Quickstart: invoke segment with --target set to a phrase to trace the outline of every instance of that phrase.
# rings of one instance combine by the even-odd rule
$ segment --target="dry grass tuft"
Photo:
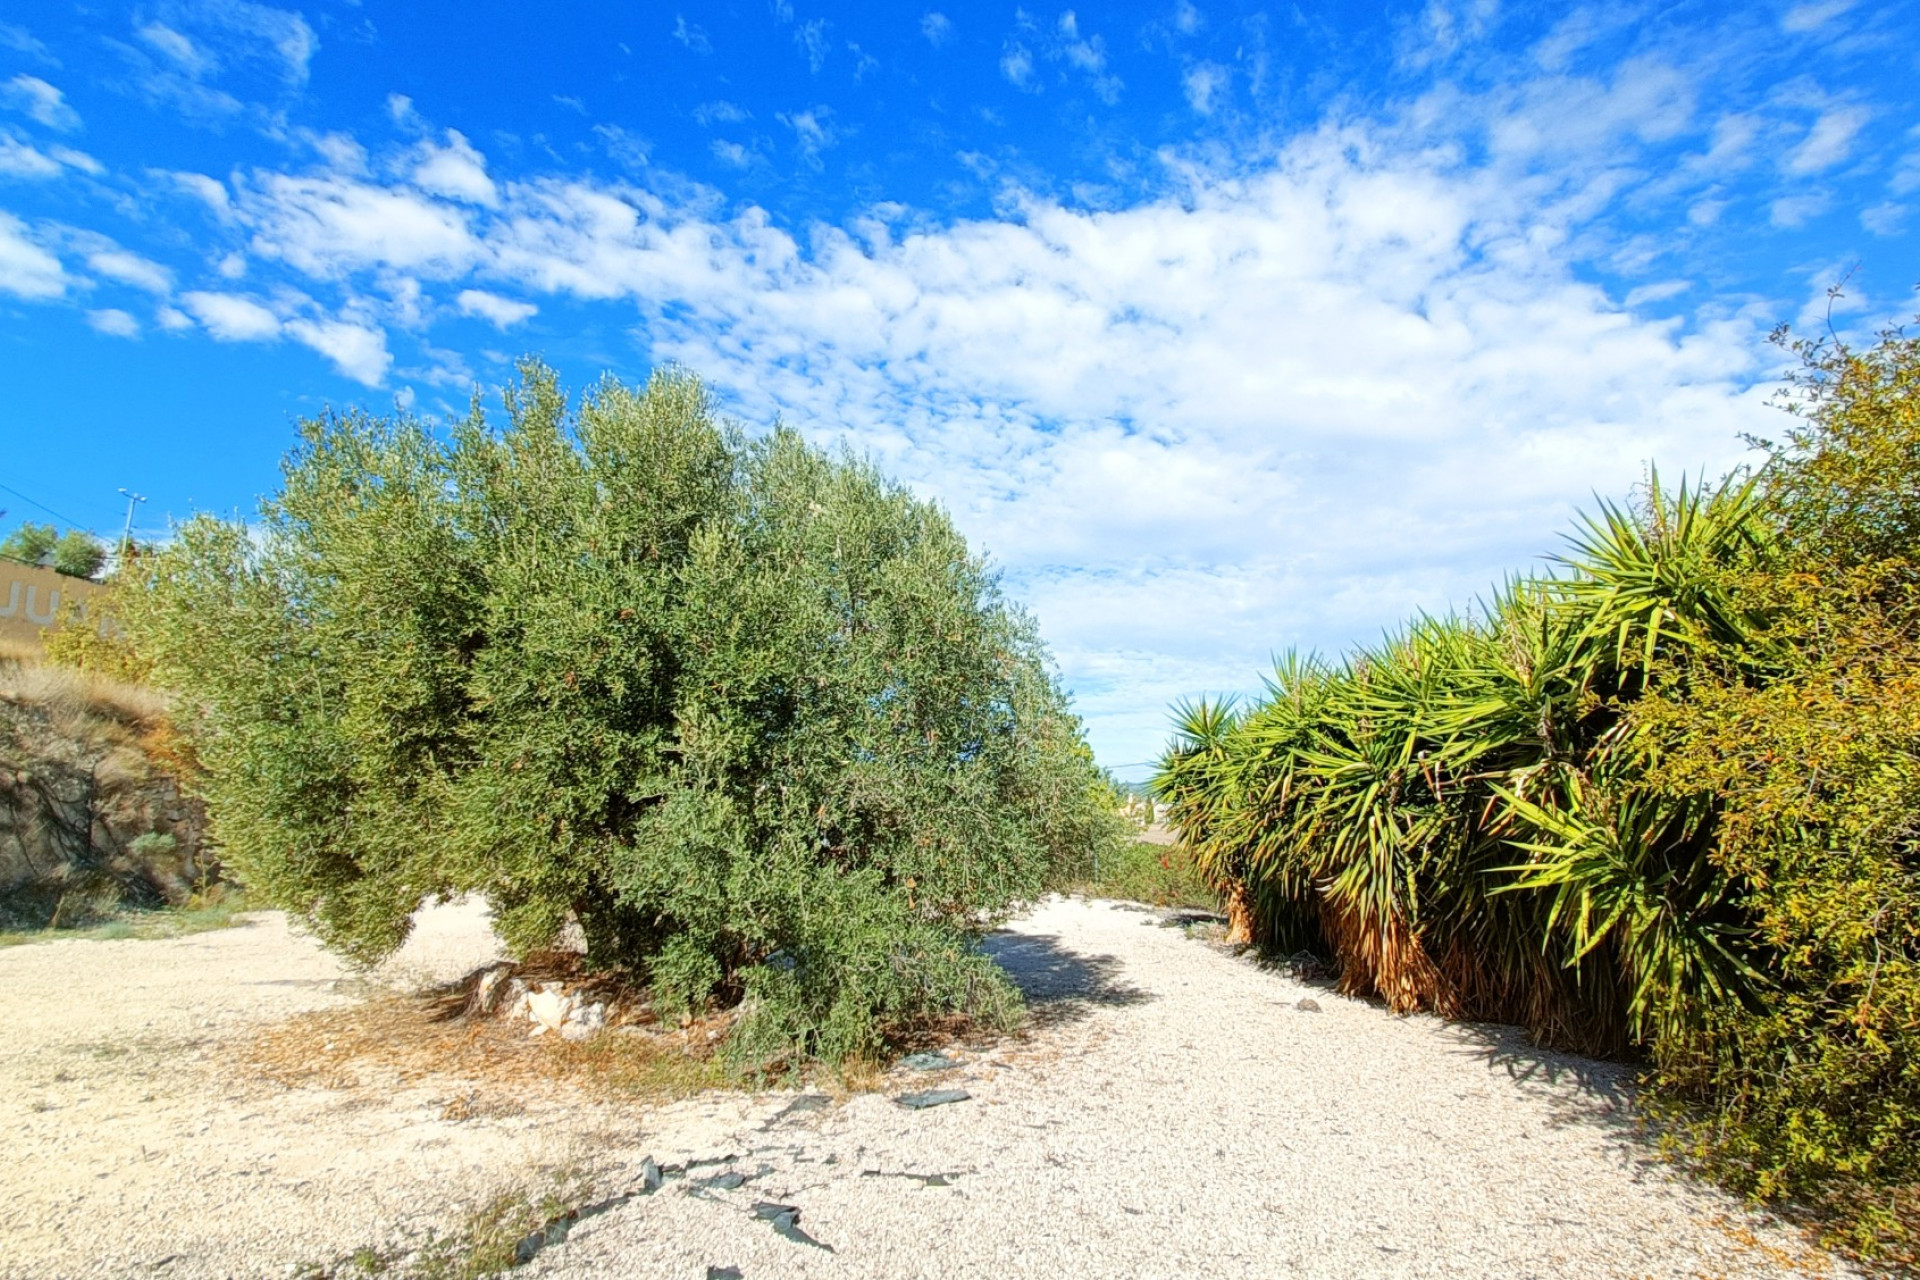
[[[108,726],[134,736],[147,736],[166,731],[169,723],[167,697],[150,687],[123,682],[103,675],[49,665],[36,652],[13,643],[0,653],[0,697],[24,707],[42,709],[56,728],[72,734],[96,726]]]
[[[269,1028],[234,1050],[247,1072],[290,1086],[349,1090],[369,1085],[444,1080],[456,1082],[466,1091],[449,1108],[449,1118],[499,1113],[530,1093],[548,1095],[558,1089],[576,1089],[611,1098],[660,1100],[685,1096],[727,1083],[714,1051],[724,1037],[723,1020],[710,1019],[671,1029],[631,1022],[579,1043],[552,1036],[530,1037],[527,1022],[462,1013],[457,986],[420,996],[384,992],[351,1007],[307,1013]]]

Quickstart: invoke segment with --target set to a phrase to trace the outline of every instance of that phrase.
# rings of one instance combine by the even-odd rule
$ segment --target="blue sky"
[[[80,7],[13,0],[0,14],[0,478],[4,525],[53,512],[108,534],[120,527],[120,485],[150,495],[137,524],[152,535],[191,511],[246,512],[272,487],[295,420],[332,403],[450,415],[537,352],[579,385],[607,370],[634,381],[665,360],[693,367],[750,429],[782,417],[820,442],[847,441],[947,508],[1039,618],[1105,763],[1136,778],[1164,739],[1170,700],[1256,686],[1274,651],[1365,642],[1408,611],[1466,605],[1506,570],[1535,564],[1591,494],[1623,495],[1645,467],[1717,471],[1741,459],[1740,433],[1776,429],[1774,324],[1826,325],[1830,284],[1848,281],[1831,323],[1846,333],[1909,317],[1920,272],[1920,26],[1913,4],[1779,3],[1506,7],[1493,0],[1376,5],[842,6],[758,0],[730,6],[174,1]]]

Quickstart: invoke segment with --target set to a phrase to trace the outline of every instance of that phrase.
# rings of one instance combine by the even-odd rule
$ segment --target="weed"
[[[100,941],[167,939],[223,929],[240,924],[243,913],[256,909],[243,891],[229,886],[215,886],[212,890],[194,894],[184,905],[150,910],[130,909],[115,911],[103,918],[89,913],[86,924],[76,927],[52,926],[39,929],[0,930],[0,948],[31,943],[70,939]]]
[[[1137,841],[1122,847],[1114,856],[1102,860],[1094,877],[1063,886],[1069,892],[1094,897],[1135,901],[1163,907],[1190,907],[1219,910],[1221,899],[1200,874],[1185,847]]]

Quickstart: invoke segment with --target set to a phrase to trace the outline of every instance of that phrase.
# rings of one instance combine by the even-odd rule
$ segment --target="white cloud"
[[[822,105],[798,112],[778,115],[778,120],[793,131],[799,151],[804,159],[817,166],[820,153],[836,145],[839,140],[839,133],[833,121],[834,113],[830,107]]]
[[[743,169],[748,167],[754,162],[755,154],[742,144],[716,138],[710,145],[710,150],[716,159],[732,168]]]
[[[1782,28],[1789,32],[1800,33],[1815,30],[1853,7],[1856,0],[1816,0],[1816,2],[1797,5],[1787,11],[1782,20]]]
[[[812,73],[817,74],[822,68],[830,52],[831,46],[827,34],[828,22],[823,19],[813,19],[799,26],[794,33],[795,44],[805,55]]]
[[[1801,175],[1822,172],[1844,161],[1851,152],[1854,139],[1869,117],[1869,113],[1862,107],[1842,106],[1823,111],[1800,144],[1787,154],[1785,166],[1789,173]]]
[[[443,222],[449,205],[408,206],[427,236],[316,234],[348,199],[337,184],[260,176],[241,200],[257,249],[326,277],[410,270],[429,248],[447,272],[512,281],[527,292],[622,300],[641,309],[652,357],[678,359],[710,376],[736,413],[845,435],[922,491],[945,500],[968,533],[1001,558],[1036,608],[1075,683],[1125,682],[1133,707],[1252,677],[1271,649],[1293,641],[1336,645],[1407,609],[1461,603],[1548,546],[1542,540],[1590,491],[1624,492],[1647,457],[1675,467],[1724,464],[1755,420],[1758,326],[1728,319],[1642,319],[1571,275],[1561,256],[1569,212],[1532,186],[1355,128],[1310,135],[1250,173],[1196,173],[1178,196],[1112,212],[1088,212],[1025,196],[1010,217],[923,228],[880,210],[853,230],[814,226],[797,239],[755,208],[721,220],[703,194],[679,203],[640,190],[553,179],[514,185],[485,223]],[[1109,756],[1144,758],[1158,725],[1098,729]],[[384,351],[362,330],[353,377],[385,377]],[[1640,291],[1635,306],[1671,296],[1672,284]]]
[[[462,313],[484,319],[503,330],[528,319],[538,312],[538,307],[532,304],[516,301],[478,289],[467,289],[459,293],[456,302]]]
[[[485,158],[457,131],[447,130],[445,146],[423,141],[419,149],[419,159],[412,172],[413,183],[423,190],[476,204],[491,206],[498,202],[495,186],[487,174]]]
[[[161,265],[132,252],[116,248],[98,251],[88,255],[87,264],[92,271],[114,280],[164,296],[172,291],[172,274]]]
[[[96,176],[105,170],[91,155],[60,145],[51,145],[43,152],[4,129],[0,129],[0,175],[30,180],[48,180],[59,176],[64,168],[72,168]]]
[[[136,36],[151,49],[160,54],[189,76],[197,79],[215,70],[217,63],[211,55],[201,49],[186,35],[162,23],[152,21],[136,29]]]
[[[152,171],[154,176],[170,182],[183,192],[198,200],[224,222],[231,214],[231,202],[226,186],[218,180],[203,174],[175,171]]]
[[[394,360],[386,348],[384,332],[376,328],[344,321],[295,319],[284,325],[287,335],[327,357],[341,374],[368,386],[377,386],[382,382]]]
[[[45,300],[63,296],[68,279],[58,258],[33,241],[26,225],[10,214],[0,210],[0,290],[28,300]]]
[[[138,320],[126,311],[115,309],[100,309],[87,312],[87,323],[97,331],[107,335],[125,338],[138,337],[141,330]]]
[[[61,90],[43,79],[25,74],[18,74],[4,85],[4,97],[8,106],[24,113],[45,127],[63,132],[70,132],[81,127],[79,114],[65,101]]]
[[[1862,227],[1876,236],[1890,237],[1902,234],[1909,211],[1906,206],[1893,202],[1884,202],[1862,210],[1859,217]]]
[[[194,291],[183,294],[180,299],[181,305],[217,339],[223,341],[270,341],[280,337],[282,326],[279,317],[269,308],[241,295]]]
[[[1188,0],[1179,0],[1174,9],[1174,27],[1183,34],[1191,35],[1197,32],[1206,22],[1200,10]]]
[[[44,64],[57,67],[61,65],[43,42],[34,37],[28,29],[14,24],[0,22],[0,46],[26,55]]]
[[[1778,198],[1769,203],[1769,222],[1776,227],[1786,229],[1798,228],[1827,211],[1831,204],[1831,197],[1827,192],[1817,190]]]
[[[1412,609],[1461,604],[1551,547],[1552,532],[1591,492],[1624,493],[1649,457],[1669,468],[1717,468],[1739,454],[1738,432],[1768,429],[1759,403],[1765,321],[1711,310],[1646,244],[1598,235],[1623,179],[1593,157],[1705,129],[1688,75],[1655,60],[1589,78],[1564,74],[1471,97],[1438,93],[1420,108],[1445,124],[1334,124],[1231,163],[1166,152],[1165,196],[1103,211],[1002,187],[998,216],[944,223],[898,206],[867,207],[844,226],[783,227],[766,211],[678,179],[607,182],[583,172],[498,182],[457,133],[356,173],[244,172],[228,187],[198,174],[174,177],[243,232],[260,294],[188,292],[178,304],[221,340],[298,340],[362,383],[438,384],[461,375],[438,356],[397,372],[381,328],[460,312],[509,329],[551,297],[616,302],[652,361],[677,359],[710,378],[728,410],[755,424],[781,415],[824,441],[842,437],[948,509],[1035,607],[1111,763],[1144,759],[1159,745],[1162,706],[1181,694],[1252,684],[1270,651],[1294,643],[1338,648]],[[1674,200],[1709,224],[1727,202],[1712,178],[1755,150],[1753,122],[1721,113],[1710,148],[1675,163],[1698,170]],[[1067,19],[1008,42],[1028,60],[1012,81],[1038,88],[1034,48],[1051,73],[1105,75],[1104,55]],[[1649,281],[1620,299],[1579,278],[1572,243],[1589,231],[1607,242],[1587,260],[1645,259]],[[835,117],[820,106],[778,117],[808,159],[835,143]],[[302,276],[367,297],[333,317],[271,281]],[[752,159],[744,146],[713,140],[717,158]],[[1775,204],[1782,221],[1820,210]],[[712,102],[695,119],[732,121]],[[1453,145],[1476,128],[1486,147]],[[408,137],[428,135],[408,108]]]
[[[1218,105],[1217,100],[1228,85],[1231,76],[1227,68],[1212,62],[1200,62],[1189,68],[1183,75],[1182,82],[1189,105],[1200,115],[1211,115]]]
[[[99,176],[105,172],[105,168],[92,155],[58,144],[49,146],[48,153],[51,157],[67,167],[77,169],[93,176]]]
[[[713,49],[704,28],[696,24],[689,24],[683,15],[676,15],[676,23],[671,37],[693,52],[700,54],[710,54]]]
[[[929,11],[923,15],[920,25],[921,34],[931,44],[937,48],[943,46],[953,38],[954,24],[945,14],[935,11]]]
[[[1038,86],[1034,74],[1034,62],[1031,52],[1023,45],[1017,42],[1008,42],[999,65],[1003,77],[1018,88],[1037,92]]]
[[[56,177],[63,171],[59,161],[0,131],[0,175],[31,180],[44,180]]]
[[[716,123],[740,123],[752,118],[749,111],[735,103],[724,100],[716,100],[697,105],[691,113],[694,119],[703,126],[710,126]]]
[[[463,211],[421,195],[348,178],[257,173],[252,183],[236,193],[236,217],[263,232],[254,241],[254,255],[279,259],[310,275],[327,275],[351,269],[356,264],[374,259],[406,271],[448,275],[470,267],[479,253]]]
[[[161,0],[132,31],[137,44],[109,42],[130,66],[133,87],[150,101],[175,106],[190,120],[217,125],[233,118],[249,118],[268,133],[279,134],[285,122],[275,101],[283,107],[306,86],[311,58],[320,46],[314,32],[297,13],[243,0]],[[236,71],[250,74],[246,82],[253,92],[265,88],[269,102],[249,103],[216,82]]]

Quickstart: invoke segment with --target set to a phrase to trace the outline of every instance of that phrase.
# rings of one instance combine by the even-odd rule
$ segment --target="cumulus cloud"
[[[725,217],[707,192],[679,196],[564,177],[518,181],[478,216],[454,201],[348,179],[256,174],[241,183],[234,207],[260,255],[326,280],[418,273],[459,282],[458,309],[505,327],[532,305],[480,287],[495,280],[516,293],[620,301],[638,311],[649,352],[705,372],[733,411],[756,423],[781,415],[825,438],[844,438],[950,508],[1033,602],[1087,708],[1149,705],[1232,679],[1244,685],[1276,645],[1337,643],[1407,609],[1467,602],[1500,573],[1547,549],[1540,538],[1592,491],[1624,492],[1650,457],[1670,467],[1719,467],[1739,453],[1738,432],[1758,428],[1759,327],[1736,316],[1698,315],[1687,327],[1633,310],[1680,296],[1684,281],[1654,282],[1619,303],[1572,275],[1560,250],[1583,207],[1506,172],[1355,126],[1320,130],[1243,171],[1191,170],[1177,193],[1128,208],[1093,212],[1029,194],[1001,217],[926,226],[898,208],[877,207],[850,226],[784,230],[752,205]],[[391,364],[374,328],[293,321],[284,328],[371,385]],[[219,336],[278,334],[274,313],[229,295],[187,295],[181,302]],[[1157,718],[1103,739],[1103,751],[1143,759],[1160,733]]]
[[[60,175],[62,167],[58,161],[34,147],[0,131],[0,176],[31,180],[51,179]]]
[[[79,114],[65,101],[61,90],[43,79],[28,74],[18,74],[8,81],[0,92],[8,106],[27,115],[41,125],[60,132],[70,132],[81,127]]]
[[[1212,62],[1200,62],[1187,69],[1182,78],[1183,88],[1189,104],[1193,110],[1202,115],[1212,114],[1229,82],[1230,74],[1227,68]]]
[[[35,241],[25,223],[8,213],[0,210],[0,291],[28,300],[47,300],[64,295],[68,280],[59,259]]]
[[[381,330],[367,325],[337,320],[294,319],[284,325],[286,335],[324,355],[342,375],[368,386],[377,386],[382,382],[393,362]]]
[[[1272,649],[1294,643],[1335,648],[1412,609],[1465,605],[1507,569],[1526,566],[1577,502],[1630,487],[1645,461],[1714,471],[1741,454],[1740,431],[1763,433],[1764,322],[1689,294],[1693,269],[1604,225],[1639,143],[1667,142],[1666,200],[1707,227],[1731,204],[1743,216],[1770,196],[1723,185],[1744,165],[1788,191],[1770,210],[1784,226],[1819,215],[1832,197],[1753,161],[1779,117],[1703,112],[1689,73],[1652,57],[1586,76],[1565,70],[1472,93],[1442,84],[1393,121],[1346,118],[1232,159],[1167,150],[1156,198],[1077,202],[999,185],[994,216],[944,220],[889,204],[861,208],[843,225],[781,225],[769,211],[644,166],[617,182],[583,171],[495,176],[468,141],[396,108],[405,142],[358,165],[166,177],[212,209],[251,284],[183,293],[153,321],[164,329],[197,323],[221,341],[295,341],[363,384],[467,385],[465,365],[431,352],[396,370],[386,335],[459,313],[508,330],[554,299],[613,304],[650,360],[679,360],[710,378],[727,411],[758,425],[782,416],[823,441],[845,440],[948,509],[1034,606],[1110,762],[1145,760],[1163,735],[1160,707],[1183,694],[1250,684]],[[1073,14],[1021,26],[1003,46],[1002,74],[1025,89],[1110,75],[1106,50]],[[16,222],[0,223],[0,280],[15,291],[9,244],[40,255],[43,297],[66,289],[60,263]],[[777,117],[812,164],[837,141],[834,113],[818,105]],[[1194,109],[1221,111],[1234,67],[1187,62]],[[92,274],[166,294],[165,272],[143,283],[105,247],[86,259]],[[1580,254],[1639,273],[1614,296],[1579,275]],[[1854,145],[1842,122],[1826,127],[1821,173]],[[724,100],[694,108],[701,124],[737,124],[747,114]],[[708,141],[723,164],[755,163],[755,152],[721,138]],[[1446,9],[1457,44],[1476,20],[1472,5]],[[1868,228],[1898,225],[1892,204],[1862,214]]]
[[[138,337],[141,331],[139,321],[125,310],[110,309],[89,310],[87,317],[88,324],[97,331],[107,335],[125,338]]]
[[[954,24],[945,14],[935,11],[929,11],[922,16],[920,27],[923,37],[936,48],[943,46],[953,38]]]
[[[830,107],[822,105],[790,114],[782,113],[776,118],[794,132],[796,144],[803,158],[810,164],[818,167],[820,154],[838,143],[839,134],[834,122],[834,113]]]
[[[182,294],[180,301],[185,310],[201,323],[214,338],[223,341],[272,341],[280,336],[282,327],[280,319],[270,308],[242,295],[198,291]]]
[[[1025,46],[1017,41],[1011,41],[1005,46],[999,66],[1003,77],[1017,88],[1029,91],[1037,91],[1039,87],[1035,79],[1035,66],[1032,54]]]
[[[474,289],[460,291],[455,301],[463,314],[484,319],[502,331],[532,317],[539,309],[533,304],[512,300],[489,292]]]
[[[308,275],[326,276],[374,259],[407,271],[449,276],[469,267],[480,252],[461,208],[431,199],[428,195],[335,175],[293,175],[267,172],[254,174],[252,183],[235,194],[235,215],[243,222],[266,230],[252,242],[255,255],[282,260]]]
[[[1785,167],[1789,173],[1803,175],[1822,172],[1844,161],[1851,152],[1855,138],[1869,118],[1869,114],[1863,107],[1843,106],[1823,110],[1803,140],[1786,156]]]
[[[171,272],[161,265],[139,255],[119,248],[113,248],[92,252],[86,260],[89,269],[110,279],[163,296],[171,292],[173,285]]]
[[[223,222],[231,216],[231,203],[227,187],[218,180],[203,174],[175,171],[151,170],[150,176],[169,183],[183,193],[198,201]]]
[[[492,205],[498,201],[494,184],[487,174],[485,158],[457,131],[447,130],[444,144],[425,142],[419,147],[419,158],[411,173],[414,184],[426,191],[475,204]]]
[[[710,146],[710,151],[717,160],[731,168],[742,169],[749,167],[755,160],[755,154],[745,145],[722,139],[715,139]]]

